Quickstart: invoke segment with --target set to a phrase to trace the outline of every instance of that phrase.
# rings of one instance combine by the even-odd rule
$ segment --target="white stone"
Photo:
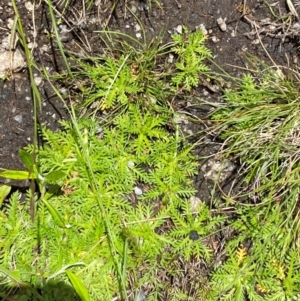
[[[169,54],[168,57],[167,62],[171,64],[174,62],[174,55],[173,54]]]
[[[37,44],[33,42],[29,42],[27,45],[29,49],[33,49],[37,47]]]
[[[19,123],[23,122],[22,121],[22,115],[17,115],[12,118]]]
[[[130,3],[129,10],[132,12],[130,13],[136,14],[137,10],[137,5],[135,1],[130,1],[129,5]]]
[[[134,26],[134,30],[137,32],[141,30],[141,28],[139,24],[137,22]]]
[[[10,30],[11,29],[13,28],[14,20],[10,18],[8,18],[7,21],[7,26]]]
[[[200,24],[200,25],[195,27],[197,31],[198,30],[201,30],[202,31],[203,35],[208,35],[208,33],[207,29],[206,29],[204,24]]]
[[[26,3],[25,1],[25,8],[29,11],[33,11],[34,10],[34,6],[31,1],[27,1]]]
[[[220,41],[219,38],[215,37],[217,36],[212,36],[211,39],[213,43],[218,43]]]
[[[197,212],[199,206],[202,202],[199,198],[195,196],[191,196],[189,200],[191,205],[191,208],[193,213]]]
[[[141,196],[143,193],[142,189],[137,186],[134,187],[134,192],[137,196]]]
[[[219,27],[221,30],[221,31],[225,32],[227,30],[227,26],[225,22],[226,22],[226,17],[225,19],[221,18],[218,18],[217,21],[217,23]]]
[[[178,34],[182,34],[183,33],[183,29],[182,25],[178,25],[175,29],[175,30]]]
[[[214,181],[212,182],[217,182],[221,183],[225,181],[232,173],[236,167],[236,165],[229,160],[227,159],[220,160],[216,158],[210,158],[206,163],[202,165],[201,169],[204,173],[204,177],[207,179]]]
[[[127,165],[129,168],[133,168],[135,165],[135,163],[131,160],[130,159],[127,163]]]
[[[11,38],[11,34],[7,35],[7,36],[3,38],[2,43],[2,48],[6,49],[7,50],[14,50],[18,41],[18,39],[19,39],[17,34],[14,35],[13,39]]]
[[[15,51],[5,51],[1,53],[0,54],[0,78],[3,77],[12,72],[16,72],[20,71],[24,66],[25,68],[26,63],[20,50],[16,49]]]
[[[42,81],[42,77],[37,76],[35,77],[34,78],[35,84],[38,86],[41,84],[43,80]]]

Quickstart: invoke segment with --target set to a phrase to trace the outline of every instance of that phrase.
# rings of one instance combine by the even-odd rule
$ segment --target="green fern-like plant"
[[[84,106],[89,106],[97,101],[99,109],[108,109],[117,104],[123,105],[130,103],[130,95],[135,95],[142,91],[142,89],[133,73],[128,62],[129,56],[122,56],[118,59],[111,57],[105,58],[107,59],[94,60],[94,67],[84,62],[80,63],[82,70],[79,74],[87,78],[87,83],[89,87],[84,89],[84,95],[88,96],[84,102]],[[84,84],[82,88],[86,86]]]
[[[181,251],[174,242],[177,236],[158,234],[158,230],[167,220],[180,219],[180,214],[176,214],[184,200],[194,193],[190,176],[195,174],[197,165],[192,162],[192,156],[187,149],[181,149],[180,138],[172,139],[172,134],[165,131],[166,118],[148,114],[143,115],[137,108],[129,108],[129,115],[120,116],[111,124],[101,124],[101,130],[95,121],[84,119],[74,127],[70,122],[62,121],[64,130],[55,133],[46,129],[42,130],[45,143],[37,155],[40,166],[35,175],[40,184],[42,194],[36,200],[36,223],[32,224],[27,203],[20,207],[16,196],[9,201],[3,216],[6,227],[1,236],[2,243],[5,247],[0,264],[9,269],[13,261],[15,268],[22,273],[31,273],[36,280],[51,278],[59,274],[59,279],[69,283],[68,273],[57,273],[67,266],[71,267],[87,289],[94,300],[108,300],[119,294],[120,276],[126,287],[129,272],[139,269],[143,270],[146,263],[150,264],[157,260],[165,249],[172,248],[173,257],[178,256]],[[136,186],[148,188],[140,195],[135,194]],[[162,262],[171,259],[168,251]],[[32,147],[27,147],[23,154],[32,152]],[[28,267],[36,261],[35,267],[28,272]],[[193,254],[193,249],[187,249],[186,255]],[[33,252],[38,246],[40,250],[39,254]],[[210,217],[206,214],[201,220]],[[28,194],[27,201],[31,198]],[[208,227],[203,233],[212,227]]]
[[[196,31],[191,33],[184,27],[184,34],[176,34],[172,36],[173,41],[175,42],[175,46],[171,48],[178,56],[177,60],[175,64],[177,71],[173,77],[172,75],[172,81],[176,86],[177,88],[182,87],[188,91],[190,91],[192,87],[197,87],[199,83],[199,75],[208,72],[209,68],[203,63],[207,58],[211,57],[211,51],[204,45],[206,37],[200,29]]]
[[[209,208],[204,203],[200,203],[197,208],[196,212],[192,212],[191,204],[187,201],[181,203],[181,212],[174,210],[171,215],[174,226],[169,235],[174,239],[172,239],[174,247],[176,253],[181,254],[188,262],[192,257],[199,258],[203,258],[207,261],[211,260],[212,250],[205,242],[209,235],[214,232],[224,219],[220,217],[211,218]]]

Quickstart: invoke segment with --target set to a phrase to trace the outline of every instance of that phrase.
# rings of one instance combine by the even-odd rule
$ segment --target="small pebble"
[[[14,22],[14,20],[10,18],[8,18],[7,21],[7,25],[8,29],[12,29]]]
[[[182,25],[178,25],[175,29],[175,30],[178,34],[182,34],[183,33],[183,29]]]
[[[29,49],[33,49],[37,47],[37,44],[33,42],[29,42],[27,45]]]
[[[142,189],[137,186],[134,187],[134,192],[137,196],[141,196],[143,193]]]
[[[67,89],[63,87],[64,88],[62,88],[58,91],[62,94],[67,94]]]
[[[134,30],[137,32],[141,30],[141,28],[139,24],[137,22],[134,26]]]
[[[29,11],[33,11],[34,7],[35,6],[31,3],[33,2],[28,1],[26,2],[25,3],[25,8]]]
[[[148,11],[149,10],[149,6],[145,1],[141,0],[140,1],[139,6],[139,10],[142,11]]]
[[[220,41],[219,38],[215,37],[217,36],[212,36],[211,39],[213,43],[218,43]]]
[[[129,9],[131,12],[131,13],[136,14],[137,10],[137,5],[135,1],[132,1],[128,4],[130,4]]]
[[[22,121],[22,115],[16,115],[16,117],[15,115],[13,119],[19,123],[23,122]]]
[[[167,62],[171,64],[174,62],[174,55],[173,54],[169,54],[168,57]]]
[[[137,297],[136,295],[135,301],[143,301],[147,298],[146,297],[144,290],[141,288],[138,292]]]
[[[208,33],[207,29],[206,29],[204,24],[200,24],[200,25],[195,27],[196,30],[201,30],[203,34],[204,35],[208,35]]]
[[[191,208],[193,213],[197,212],[199,206],[202,202],[201,201],[198,197],[194,196],[191,196],[189,200],[190,204],[191,204]]]
[[[131,168],[135,166],[135,163],[131,160],[129,160],[127,164],[128,167]]]
[[[68,32],[67,25],[63,24],[62,24],[58,26],[60,27],[59,28],[61,33]]]
[[[63,42],[68,42],[69,39],[68,36],[63,35],[60,37],[60,41]]]
[[[221,18],[218,18],[217,21],[217,23],[219,27],[221,30],[221,31],[225,32],[227,30],[227,26],[225,22],[226,22],[226,17],[225,19]]]
[[[200,236],[199,235],[196,230],[191,230],[189,236],[190,239],[194,241],[199,239]]]
[[[42,77],[40,77],[36,76],[38,77],[34,77],[34,81],[37,86],[39,86],[42,82]]]

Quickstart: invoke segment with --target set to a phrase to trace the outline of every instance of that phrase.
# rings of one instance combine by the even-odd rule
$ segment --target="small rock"
[[[34,9],[34,4],[33,6],[32,2],[28,1],[26,2],[25,3],[25,8],[29,11],[33,11]]]
[[[141,28],[139,24],[137,22],[134,26],[134,30],[137,32],[141,30]]]
[[[276,30],[276,26],[272,25],[269,25],[269,30],[272,32]]]
[[[22,121],[22,115],[17,115],[12,118],[19,123],[23,122]]]
[[[37,44],[33,42],[29,42],[27,45],[29,49],[33,49],[37,47]]]
[[[204,35],[208,35],[208,33],[207,29],[206,29],[204,24],[200,24],[200,25],[195,27],[196,30],[201,30],[203,34]]]
[[[61,35],[60,37],[60,41],[63,42],[68,42],[69,41],[69,37],[66,35]]]
[[[44,44],[41,48],[40,46],[40,51],[41,53],[45,52],[49,52],[49,48],[48,45]]]
[[[141,196],[143,193],[142,189],[137,186],[134,187],[134,192],[136,195],[137,196]]]
[[[187,118],[183,115],[175,114],[173,118],[173,122],[177,124],[183,124],[187,125],[189,122]]]
[[[233,171],[236,167],[236,165],[229,160],[227,159],[220,160],[215,158],[210,158],[206,163],[202,165],[201,169],[204,173],[204,177],[213,181],[221,183],[225,181],[231,175]]]
[[[197,212],[199,206],[202,202],[201,201],[198,197],[194,196],[191,196],[189,200],[191,205],[191,209],[193,213]]]
[[[227,30],[227,26],[225,22],[226,22],[226,17],[225,19],[221,18],[218,18],[217,21],[217,23],[219,27],[221,30],[221,31],[225,32]]]
[[[130,159],[127,163],[127,165],[129,168],[133,168],[135,165],[135,163],[131,160]]]
[[[8,18],[7,21],[7,25],[8,29],[12,29],[14,24],[14,20],[10,18]]]
[[[20,50],[16,49],[15,51],[5,51],[1,53],[0,54],[0,78],[5,76],[11,72],[16,72],[20,71],[24,66],[25,68],[26,63]]]
[[[149,9],[149,5],[145,2],[147,1],[140,0],[139,6],[139,10],[142,11],[148,11]]]
[[[297,22],[293,24],[291,28],[295,30],[299,30],[300,28],[300,23],[298,22]]]
[[[59,92],[64,95],[66,95],[68,91],[67,90],[65,87],[63,87],[59,89]]]
[[[183,29],[182,25],[178,25],[175,29],[175,30],[178,34],[182,34],[183,33]]]
[[[37,86],[39,86],[42,82],[42,77],[36,76],[35,78],[34,76],[34,81]]]
[[[142,287],[141,290],[140,288],[134,300],[135,301],[144,301],[146,298],[145,292],[144,291]]]
[[[214,36],[212,36],[211,39],[213,43],[218,43],[220,40],[218,37]]]
[[[61,33],[69,32],[69,31],[66,24],[60,24],[59,27]]]
[[[136,14],[137,10],[137,5],[136,1],[130,1],[129,9],[131,13]]]
[[[169,54],[168,57],[167,62],[171,64],[174,62],[174,55],[173,54]]]
[[[189,236],[190,239],[194,241],[199,239],[200,237],[197,231],[195,230],[191,230]]]
[[[2,48],[6,49],[7,50],[15,50],[16,46],[16,45],[18,41],[19,40],[18,35],[14,35],[13,39],[11,38],[11,34],[7,35],[7,36],[3,38],[2,43]]]
[[[254,39],[251,43],[252,45],[256,45],[260,44],[260,40],[258,39]]]

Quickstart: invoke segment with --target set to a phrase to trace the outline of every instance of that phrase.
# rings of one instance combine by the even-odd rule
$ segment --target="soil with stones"
[[[55,13],[61,20],[59,27],[61,39],[69,52],[78,56],[95,55],[103,53],[103,38],[99,33],[103,28],[120,31],[136,38],[142,38],[144,33],[148,40],[162,34],[165,42],[169,40],[171,34],[182,32],[184,26],[191,30],[202,29],[208,34],[208,47],[212,50],[215,62],[232,75],[241,76],[247,66],[245,55],[254,55],[269,64],[287,65],[297,63],[297,21],[282,25],[279,16],[289,13],[284,3],[275,2],[266,4],[262,1],[250,1],[230,0],[216,1],[178,0],[160,0],[160,6],[157,2],[144,0],[122,1],[97,0],[87,9],[83,9],[81,0],[72,0],[63,15],[59,15],[64,9],[64,1],[53,1],[55,5]],[[0,121],[0,168],[24,169],[18,155],[18,150],[33,141],[33,111],[31,90],[22,48],[17,41],[11,42],[10,35],[15,15],[13,7],[8,1],[0,4],[0,76],[8,77],[8,80],[0,81],[0,104],[1,108]],[[53,30],[48,12],[46,0],[33,5],[30,1],[22,1],[16,4],[26,32],[27,41],[39,70],[43,67],[53,74],[64,70],[64,64],[60,57],[57,45],[51,34]],[[53,129],[59,128],[58,120],[66,115],[61,102],[56,99],[47,82],[43,81],[37,70],[34,76],[43,97],[38,115],[39,123]],[[211,162],[201,169],[197,180],[200,198],[209,199],[212,183],[203,176],[209,174],[209,168],[215,164]],[[197,89],[196,93],[208,102],[213,102],[219,95],[204,84]],[[216,152],[220,146],[209,143],[199,150],[201,156]],[[207,111],[194,109],[192,113],[203,118]],[[192,130],[197,130],[196,125],[189,124]],[[11,53],[10,48],[16,49]]]
[[[230,0],[159,0],[160,5],[153,0],[110,0],[94,0],[89,8],[83,9],[81,0],[71,0],[63,15],[65,1],[54,1],[56,16],[60,18],[59,33],[64,46],[70,54],[78,56],[95,56],[103,53],[103,37],[100,32],[104,29],[117,30],[139,39],[145,34],[147,41],[162,34],[164,41],[170,41],[170,34],[182,32],[184,26],[191,30],[201,29],[209,35],[207,45],[213,53],[213,61],[231,75],[241,77],[247,66],[246,55],[253,55],[270,65],[291,66],[297,64],[298,40],[300,25],[295,16],[291,16],[289,25],[283,22],[281,16],[290,13],[284,1]],[[16,13],[9,0],[0,0],[0,76],[8,78],[0,81],[0,169],[24,169],[17,151],[33,141],[33,102],[23,49],[18,41],[10,38]],[[53,75],[63,71],[65,67],[52,34],[53,30],[48,12],[47,1],[41,0],[33,5],[31,1],[17,1],[17,8],[26,32],[27,42],[31,50],[33,60],[36,64],[34,76],[42,96],[41,104],[38,113],[38,122],[54,130],[59,128],[59,119],[68,117],[62,104],[54,95],[49,83],[42,79],[41,71],[44,67]],[[220,145],[213,137],[207,137],[197,151],[201,157],[209,155],[210,159],[199,165],[199,176],[194,180],[198,192],[197,197],[210,201],[212,188],[214,184],[214,167],[219,172],[217,159],[213,155],[218,152]],[[217,87],[204,83],[190,95],[193,106],[182,109],[204,120],[210,108],[196,106],[193,97],[200,97],[209,103],[221,100]],[[224,187],[234,179],[235,162],[227,161],[223,182]],[[189,123],[186,130],[196,132],[202,128],[198,125]],[[16,186],[29,185],[24,182],[15,182]],[[215,65],[211,65],[211,69],[216,69]]]
[[[121,31],[136,38],[142,37],[144,30],[148,40],[152,37],[163,35],[165,41],[169,40],[171,34],[181,32],[184,25],[191,30],[200,28],[208,33],[208,47],[212,50],[215,62],[232,75],[241,76],[247,66],[245,55],[250,54],[256,56],[270,64],[288,65],[297,62],[297,35],[284,28],[277,16],[289,13],[284,3],[277,2],[268,6],[262,1],[249,0],[244,2],[237,0],[209,1],[185,0],[160,0],[160,6],[154,1],[141,0],[127,1],[118,0],[114,2],[106,0],[94,2],[89,9],[82,9],[82,1],[72,0],[62,17],[59,27],[61,39],[69,52],[78,56],[103,54],[101,31],[104,28]],[[0,82],[0,168],[24,169],[18,155],[19,149],[32,142],[33,136],[33,110],[31,90],[23,50],[17,41],[10,43],[10,35],[12,31],[15,12],[10,1],[0,0],[0,76],[9,78]],[[40,72],[44,66],[52,75],[65,69],[59,54],[57,45],[51,34],[53,30],[48,12],[46,0],[33,5],[30,1],[17,2],[17,8],[25,28],[27,40],[38,68],[34,75],[43,97],[38,115],[39,123],[55,130],[58,126],[58,120],[66,115],[62,104],[56,99],[47,82],[42,80]],[[200,168],[199,189],[199,196],[207,199],[212,184],[203,178],[203,173]],[[208,102],[216,98],[215,91],[204,85],[196,92]],[[64,1],[52,1],[55,5],[55,13],[58,17],[64,8]],[[201,155],[214,152],[219,147],[210,145],[201,150]],[[194,114],[203,116],[203,112],[194,110]],[[140,20],[138,24],[136,17]]]

